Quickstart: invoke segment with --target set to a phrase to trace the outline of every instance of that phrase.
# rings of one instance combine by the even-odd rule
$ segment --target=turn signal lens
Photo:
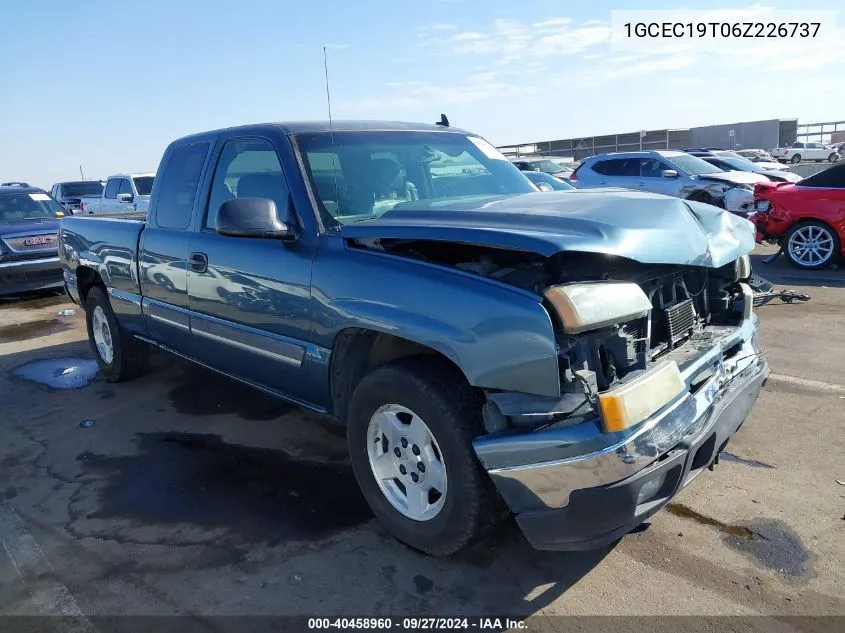
[[[665,361],[627,383],[598,395],[599,409],[603,429],[606,433],[624,430],[642,422],[668,404],[687,388],[676,362],[672,361]]]

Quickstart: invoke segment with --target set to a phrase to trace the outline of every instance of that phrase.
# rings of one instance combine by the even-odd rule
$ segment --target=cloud
[[[570,17],[556,17],[536,22],[527,22],[510,19],[496,19],[488,29],[459,33],[451,36],[433,35],[426,28],[421,34],[422,41],[417,49],[437,50],[446,55],[484,55],[497,57],[499,62],[507,64],[578,54],[591,47],[608,42],[610,37],[610,24],[596,19],[578,24]]]

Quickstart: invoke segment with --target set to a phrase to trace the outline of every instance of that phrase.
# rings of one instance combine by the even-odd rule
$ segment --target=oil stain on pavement
[[[29,381],[38,383],[53,389],[78,389],[88,386],[98,374],[99,369],[96,361],[88,359],[74,358],[55,358],[29,362],[14,369],[13,376]]]
[[[719,454],[720,461],[725,461],[732,462],[753,467],[769,469],[774,469],[775,467],[767,463],[756,460],[744,458],[724,451]]]
[[[809,570],[810,554],[801,541],[783,522],[775,519],[760,518],[740,524],[727,524],[711,517],[701,514],[682,504],[670,503],[665,508],[671,514],[713,527],[723,533],[723,542],[732,548],[752,558],[761,566],[793,578],[804,574]]]
[[[168,395],[175,410],[182,414],[200,416],[220,414],[236,414],[245,419],[257,421],[271,421],[290,411],[294,406],[257,390],[210,371],[195,367],[191,367],[186,369],[178,385],[171,390]]]
[[[68,329],[72,326],[71,322],[56,318],[39,321],[35,321],[17,324],[0,326],[0,343],[17,342],[49,335],[59,333]]]
[[[87,452],[78,456],[85,473],[102,479],[98,509],[86,517],[92,519],[127,519],[138,525],[161,524],[192,524],[208,530],[226,529],[227,534],[242,542],[264,542],[272,546],[288,540],[310,541],[323,539],[339,531],[368,521],[372,515],[359,490],[350,465],[295,459],[283,451],[226,443],[217,435],[177,433],[140,433],[138,454],[126,456],[108,456]]]

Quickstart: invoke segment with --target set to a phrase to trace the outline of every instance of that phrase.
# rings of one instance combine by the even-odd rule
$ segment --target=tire
[[[427,554],[440,556],[453,554],[469,546],[496,528],[507,515],[506,508],[489,477],[477,459],[471,441],[484,432],[481,417],[482,402],[453,368],[435,358],[414,357],[400,359],[378,367],[362,379],[351,397],[347,419],[347,436],[353,468],[362,493],[376,516],[394,537],[411,547]],[[411,457],[416,443],[403,449],[399,442],[390,442],[372,431],[379,412],[392,407],[403,408],[421,419],[433,438],[437,452],[423,449],[422,456],[439,454],[442,471],[433,467],[431,458],[424,473],[445,472],[444,493],[438,499],[428,491],[425,504],[429,510],[440,507],[433,516],[423,519],[413,519],[407,513],[411,504],[401,512],[389,491],[402,495],[398,482],[417,473],[399,473],[399,466]],[[370,453],[382,451],[397,478],[376,477]],[[400,412],[394,419],[413,419],[408,413]],[[423,490],[427,481],[421,481],[417,490]],[[415,490],[412,482],[405,490]],[[395,457],[397,448],[402,457]]]
[[[791,158],[791,163],[793,164],[797,164],[801,162],[801,158],[802,158],[800,154],[794,154]]]
[[[149,356],[149,346],[137,339],[118,324],[105,291],[98,285],[89,290],[85,303],[87,330],[90,344],[103,376],[110,382],[119,382],[131,379],[143,373],[147,367]],[[98,345],[98,339],[102,342],[108,341],[104,348]]]
[[[828,158],[828,162],[832,163],[836,163],[839,159],[839,155],[836,153],[831,153]]]
[[[793,266],[806,270],[818,270],[826,267],[836,260],[840,252],[840,241],[836,231],[826,224],[813,220],[796,223],[787,233],[784,243],[784,251],[789,261]],[[806,257],[801,256],[802,252],[806,253],[806,249],[800,250],[800,244],[806,244],[808,239],[815,240],[818,249],[822,249],[825,256],[820,259],[815,257],[811,253]]]

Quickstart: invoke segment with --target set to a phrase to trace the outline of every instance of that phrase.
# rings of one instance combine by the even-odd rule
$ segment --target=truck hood
[[[52,232],[56,233],[58,231],[59,223],[58,219],[46,218],[42,220],[27,220],[8,222],[4,221],[0,222],[0,236],[6,236],[20,234],[34,234]]]
[[[755,245],[755,231],[752,223],[711,205],[654,194],[618,189],[592,189],[533,193],[510,196],[486,197],[458,201],[434,202],[417,201],[405,203],[379,217],[343,226],[340,231],[343,238],[349,240],[375,239],[429,240],[483,245],[538,253],[548,257],[564,251],[588,252],[619,256],[646,264],[669,264],[720,267],[751,251]]]

